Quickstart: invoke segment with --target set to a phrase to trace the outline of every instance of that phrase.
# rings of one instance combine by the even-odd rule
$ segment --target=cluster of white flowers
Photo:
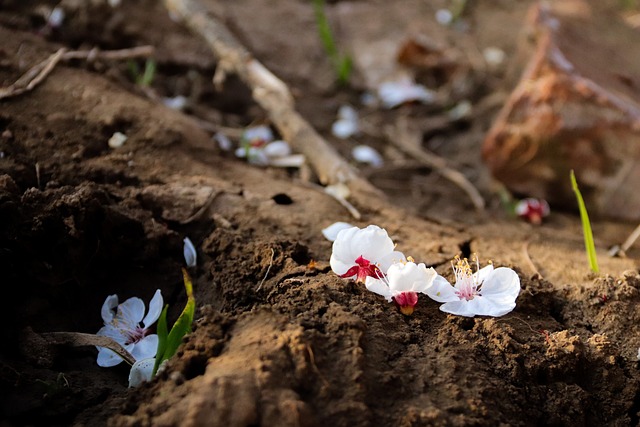
[[[334,241],[330,262],[332,270],[342,278],[353,279],[360,283],[364,283],[367,289],[385,297],[390,302],[394,302],[403,314],[408,315],[412,314],[418,301],[418,294],[422,293],[442,304],[439,310],[452,314],[469,317],[477,315],[492,316],[502,316],[512,311],[515,307],[515,301],[520,291],[520,281],[518,275],[511,269],[503,267],[494,268],[491,264],[481,269],[477,260],[475,273],[467,259],[454,258],[453,269],[456,281],[453,285],[432,268],[427,268],[424,263],[417,263],[410,257],[405,257],[401,252],[395,251],[395,246],[385,230],[375,225],[370,225],[363,229],[342,223],[322,230],[326,237]]]

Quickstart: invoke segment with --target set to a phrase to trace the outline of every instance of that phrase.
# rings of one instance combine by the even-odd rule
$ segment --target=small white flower
[[[353,225],[345,222],[336,222],[323,229],[322,232],[323,236],[328,240],[332,242],[336,240],[338,233],[343,230],[354,227]]]
[[[385,277],[378,279],[371,277],[367,277],[365,284],[367,289],[385,297],[388,302],[394,301],[404,315],[411,315],[418,301],[418,293],[424,293],[433,284],[435,279],[438,275],[432,267],[427,269],[424,263],[417,264],[412,261],[392,264],[388,269]]]
[[[356,282],[364,283],[367,276],[377,278],[384,277],[388,268],[395,262],[407,261],[402,253],[394,250],[395,246],[385,230],[375,225],[370,225],[362,230],[357,227],[345,229],[339,232],[333,244],[332,253],[330,260],[330,264],[333,271],[342,278],[355,278]]]
[[[457,283],[453,286],[444,278],[438,275],[432,286],[428,288],[426,292],[428,296],[438,302],[445,303],[440,307],[441,311],[461,316],[472,317],[476,315],[492,316],[496,317],[505,315],[513,310],[516,305],[515,301],[520,291],[520,280],[517,274],[511,269],[503,267],[494,269],[492,265],[479,269],[474,274],[467,259],[456,258],[453,267]]]
[[[163,300],[159,288],[155,293],[149,305],[149,311],[145,317],[145,304],[140,298],[134,297],[130,298],[118,305],[118,295],[112,295],[106,298],[101,310],[102,317],[105,325],[98,331],[97,335],[106,336],[111,338],[123,346],[138,361],[156,356],[158,341],[158,335],[149,333],[149,328],[159,317],[162,310]],[[118,365],[123,359],[111,350],[103,347],[97,347],[99,351],[97,359],[98,366],[107,367]]]
[[[305,160],[303,155],[299,154],[295,155],[291,154],[291,148],[287,142],[281,140],[273,141],[273,134],[270,128],[266,126],[259,126],[248,128],[244,133],[241,140],[241,146],[235,150],[235,156],[242,158],[246,158],[249,163],[262,166],[291,167],[301,167]]]
[[[137,387],[143,383],[151,380],[153,375],[153,370],[155,363],[155,357],[137,360],[132,366],[129,375],[129,388],[133,388]]]
[[[390,109],[407,102],[417,101],[425,103],[431,103],[435,98],[434,92],[421,85],[415,83],[409,78],[402,78],[396,81],[388,81],[381,84],[378,89],[378,96],[385,108]]]
[[[189,238],[185,237],[183,241],[184,242],[183,251],[184,256],[187,267],[195,267],[197,263],[197,253],[195,248],[193,244]]]
[[[359,145],[353,148],[352,153],[353,158],[360,163],[368,164],[374,167],[378,167],[382,166],[384,162],[382,157],[378,151],[371,147],[366,145]]]

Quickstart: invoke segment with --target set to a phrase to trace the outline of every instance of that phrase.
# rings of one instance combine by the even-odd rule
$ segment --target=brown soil
[[[637,425],[640,419],[640,372],[636,356],[640,345],[640,250],[632,249],[625,258],[607,258],[606,248],[624,239],[634,225],[597,221],[593,223],[602,274],[588,273],[578,217],[556,211],[542,227],[532,226],[504,214],[480,160],[480,141],[499,105],[487,107],[468,121],[425,133],[424,145],[448,159],[478,185],[490,204],[484,213],[474,211],[464,193],[429,169],[404,160],[381,136],[365,135],[360,140],[382,149],[390,166],[362,171],[389,196],[388,209],[358,205],[364,220],[355,222],[339,204],[292,171],[254,168],[220,150],[193,117],[216,126],[240,128],[265,117],[242,85],[231,77],[220,94],[209,85],[216,63],[201,41],[170,20],[159,2],[125,0],[114,10],[102,2],[61,2],[69,9],[62,28],[47,31],[42,17],[57,1],[4,1],[0,16],[0,85],[9,86],[27,69],[61,47],[114,49],[143,44],[155,45],[158,71],[149,91],[132,84],[125,62],[75,62],[59,65],[42,85],[27,94],[0,101],[0,262],[5,293],[1,319],[0,382],[3,425],[203,425],[224,426],[617,425]],[[385,226],[403,251],[451,278],[449,259],[477,251],[482,259],[517,270],[523,289],[513,313],[501,318],[462,318],[444,314],[425,297],[412,317],[405,317],[381,298],[332,274],[328,264],[332,244],[322,238],[321,229],[337,220]],[[150,297],[160,287],[174,320],[185,302],[181,280],[182,238],[188,235],[198,248],[199,264],[193,275],[198,310],[194,329],[167,368],[156,380],[135,390],[126,390],[127,366],[107,369],[95,365],[96,349],[40,346],[29,332],[72,331],[95,333],[101,326],[100,307],[107,295]],[[330,125],[341,102],[357,104],[363,85],[355,74],[350,90],[333,86],[330,66],[316,35],[310,2],[237,1],[212,4],[243,42],[294,90],[301,113],[347,157],[352,143],[331,138]],[[530,2],[476,2],[466,13],[466,33],[436,25],[432,13],[447,2],[411,1],[401,8],[391,1],[340,1],[328,7],[341,46],[352,46],[375,33],[373,25],[354,26],[353,22],[377,22],[392,37],[423,32],[462,52],[497,45],[514,57],[518,31]],[[470,69],[471,88],[463,94],[475,104],[511,87],[510,71]],[[369,111],[368,120],[378,130],[403,114],[419,127],[437,113],[433,107],[413,105],[392,111]],[[161,96],[184,95],[191,99],[190,115],[170,110],[147,96],[150,91]],[[106,142],[116,130],[130,137],[122,148],[110,149]]]

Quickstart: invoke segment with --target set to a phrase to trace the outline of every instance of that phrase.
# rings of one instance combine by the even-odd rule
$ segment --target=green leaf
[[[319,36],[325,50],[333,65],[337,80],[341,84],[346,84],[352,70],[352,63],[351,58],[347,55],[340,55],[330,26],[325,11],[325,0],[313,0],[316,20]]]
[[[570,176],[573,191],[575,192],[578,203],[581,219],[586,250],[591,270],[596,273],[599,273],[599,270],[593,235],[586,207],[575,177],[574,171],[571,169]]]
[[[155,376],[161,362],[162,355],[165,353],[166,345],[167,345],[168,331],[166,316],[167,316],[168,305],[165,305],[162,311],[158,321],[157,331],[158,339],[158,346],[156,355],[156,359],[152,375]]]
[[[182,270],[185,289],[188,298],[187,303],[181,314],[172,327],[170,332],[167,335],[167,329],[166,316],[167,306],[163,311],[160,317],[158,325],[158,335],[159,337],[158,350],[154,367],[154,376],[162,362],[171,358],[176,352],[184,336],[191,331],[191,327],[195,312],[195,299],[193,296],[193,285],[187,271],[183,268]]]

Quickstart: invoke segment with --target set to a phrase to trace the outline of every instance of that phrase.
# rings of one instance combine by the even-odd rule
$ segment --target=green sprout
[[[341,84],[347,83],[352,70],[352,59],[347,55],[343,55],[339,53],[333,34],[326,15],[325,6],[325,0],[314,0],[314,5],[316,22],[320,38],[327,54],[333,64],[337,80]]]
[[[193,296],[193,287],[192,282],[186,270],[183,267],[182,271],[185,289],[188,299],[185,307],[169,333],[167,325],[167,313],[168,305],[165,306],[160,316],[157,329],[158,339],[158,348],[152,376],[154,376],[162,362],[171,358],[176,352],[184,336],[191,331],[191,326],[193,321],[195,310],[195,300]]]
[[[150,86],[155,76],[156,70],[156,63],[154,59],[148,58],[145,63],[144,70],[145,71],[141,71],[139,66],[137,62],[133,61],[129,61],[128,64],[129,71],[135,81],[136,85],[146,87]]]
[[[570,177],[573,190],[575,192],[579,208],[583,230],[586,251],[591,269],[594,273],[599,273],[599,269],[597,259],[593,235],[590,222],[584,201],[578,186],[573,169],[570,171]]]

